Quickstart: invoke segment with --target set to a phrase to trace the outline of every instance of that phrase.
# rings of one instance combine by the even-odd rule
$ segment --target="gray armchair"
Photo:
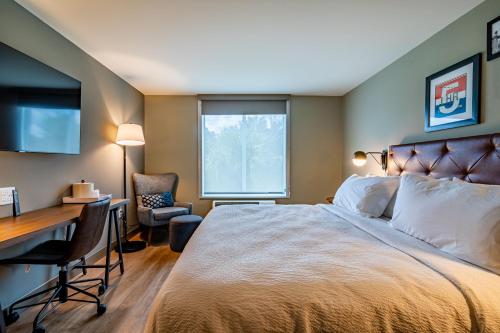
[[[136,197],[137,207],[137,214],[138,222],[143,225],[149,227],[154,227],[168,224],[172,217],[191,214],[192,210],[192,203],[175,202],[178,180],[178,176],[174,173],[170,173],[151,175],[146,175],[137,173],[133,173],[133,184]],[[164,193],[162,192],[171,192],[174,200],[174,206],[152,209],[153,208],[144,207],[142,203],[141,195],[146,194]]]

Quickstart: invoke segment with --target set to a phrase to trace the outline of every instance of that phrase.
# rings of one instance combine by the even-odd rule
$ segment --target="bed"
[[[317,205],[261,206],[223,206],[211,211],[192,237],[156,298],[146,326],[146,332],[469,332],[500,332],[500,276],[453,257],[424,242],[389,227],[386,220],[362,217],[335,205]],[[388,174],[419,173],[438,178],[454,176],[471,182],[500,184],[500,135],[487,135],[475,137],[391,146]]]

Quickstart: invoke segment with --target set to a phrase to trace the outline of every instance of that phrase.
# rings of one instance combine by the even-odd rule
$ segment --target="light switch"
[[[3,188],[0,188],[0,205],[8,205],[13,203],[12,191],[16,188],[14,187],[7,187]]]

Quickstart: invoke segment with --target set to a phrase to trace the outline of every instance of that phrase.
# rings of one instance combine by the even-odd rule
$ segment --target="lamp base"
[[[128,253],[137,252],[142,250],[146,248],[147,243],[144,241],[127,241],[127,240],[121,242],[122,252],[124,253]],[[118,246],[115,246],[115,251],[119,252],[118,251]]]

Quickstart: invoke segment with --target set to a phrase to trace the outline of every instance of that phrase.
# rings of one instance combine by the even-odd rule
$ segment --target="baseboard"
[[[19,297],[19,299],[41,291],[48,288],[55,286],[59,276],[55,276],[40,286],[23,296]],[[101,259],[105,257],[106,253],[106,245],[96,252],[88,257],[86,257],[86,261],[88,265],[94,264]],[[82,274],[82,269],[76,269],[69,272],[69,280],[70,280]],[[127,239],[133,236],[139,232],[139,227],[137,227],[127,233]],[[117,243],[116,239],[112,244],[111,248],[112,252]],[[47,296],[41,296],[38,298],[34,298],[34,300],[38,301],[42,299]],[[8,306],[3,305],[3,310],[5,315],[5,310],[11,305],[6,305]],[[23,309],[17,311],[22,313]]]

